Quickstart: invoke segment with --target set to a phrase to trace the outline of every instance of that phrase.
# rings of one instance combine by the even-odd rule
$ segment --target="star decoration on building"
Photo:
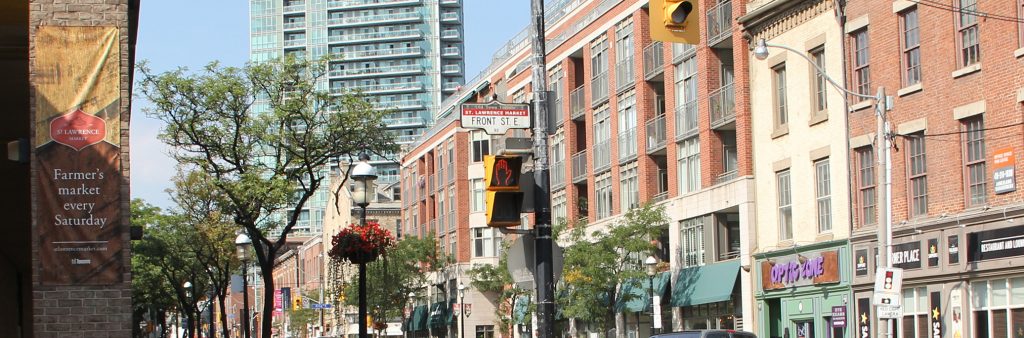
[[[868,317],[866,313],[861,313],[861,322],[863,323],[867,323],[868,319]]]
[[[933,319],[937,321],[939,317],[940,313],[938,308],[937,307],[932,309],[932,315]]]

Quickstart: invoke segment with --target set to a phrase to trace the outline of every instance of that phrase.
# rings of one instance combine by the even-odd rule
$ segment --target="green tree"
[[[495,323],[503,335],[511,335],[515,324],[513,313],[515,302],[518,296],[529,294],[529,290],[520,289],[513,285],[513,280],[508,268],[508,245],[503,244],[505,248],[499,257],[499,263],[495,265],[485,264],[476,266],[466,271],[471,279],[470,285],[479,292],[497,294],[498,306],[495,307],[494,314],[496,319]]]
[[[610,324],[615,322],[615,305],[617,301],[629,301],[629,299],[616,299],[630,295],[617,295],[617,286],[628,280],[647,276],[642,260],[653,252],[655,247],[652,241],[657,238],[660,229],[667,221],[663,206],[648,204],[630,211],[605,229],[598,230],[590,229],[581,224],[571,228],[561,227],[557,235],[560,242],[568,242],[572,244],[564,250],[563,278],[566,292],[560,293],[556,299],[559,307],[566,317],[597,323],[605,333],[611,328]]]
[[[287,57],[282,60],[247,65],[241,68],[224,67],[212,62],[200,73],[190,74],[184,68],[155,75],[144,63],[139,68],[141,94],[154,104],[146,113],[166,123],[159,137],[174,149],[172,154],[180,165],[209,175],[208,188],[224,200],[221,206],[252,240],[256,258],[265,287],[263,299],[273,299],[274,284],[272,272],[275,259],[284,248],[288,236],[306,204],[325,183],[331,163],[351,158],[362,151],[385,156],[398,150],[381,121],[386,112],[376,109],[358,93],[324,91],[317,86],[328,73],[327,60],[310,61]],[[272,323],[273,303],[264,302],[261,323]],[[271,325],[261,327],[261,336],[271,336]]]
[[[132,274],[133,323],[138,323],[145,319],[148,322],[165,318],[165,314],[177,310],[177,299],[169,282],[162,273],[160,266],[147,256],[146,245],[141,241],[131,241],[133,255],[131,256]],[[152,224],[163,222],[162,217],[164,217],[160,208],[151,205],[140,199],[133,199],[130,204],[131,212],[131,225],[146,228]],[[142,336],[142,330],[135,331],[136,336]],[[166,327],[166,322],[161,321],[162,327]],[[133,330],[138,326],[133,326]]]

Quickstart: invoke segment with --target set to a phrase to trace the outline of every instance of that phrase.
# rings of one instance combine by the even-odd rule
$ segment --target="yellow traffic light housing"
[[[518,156],[501,156],[489,155],[484,158],[486,197],[486,224],[491,227],[502,227],[517,226],[521,224],[520,215],[522,213],[523,193],[520,186],[520,180],[522,165],[522,158]]]
[[[300,295],[300,297],[296,297],[293,301],[293,310],[298,310],[302,309],[303,305],[303,303],[301,297]]]
[[[697,45],[700,41],[700,16],[697,12],[697,0],[650,0],[649,5],[650,30],[652,39],[658,41],[683,43]]]

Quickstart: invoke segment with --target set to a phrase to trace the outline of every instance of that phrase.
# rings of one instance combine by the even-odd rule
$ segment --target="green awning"
[[[647,277],[642,277],[624,282],[620,289],[619,295],[616,302],[616,312],[638,312],[647,311],[651,306],[650,287],[651,279]],[[670,276],[669,272],[662,272],[653,277],[654,287],[654,292],[659,296],[664,297],[670,280]]]
[[[420,305],[415,307],[410,317],[408,326],[408,331],[417,331],[425,329],[427,309],[426,305]]]
[[[521,295],[516,297],[515,304],[513,310],[513,314],[512,318],[514,323],[521,324],[526,324],[530,321],[527,315],[530,303],[531,303],[530,296],[525,295]]]
[[[697,305],[723,301],[731,299],[738,273],[739,265],[739,260],[729,261],[683,269],[679,273],[672,294],[671,306],[678,307]]]
[[[432,304],[428,321],[429,327],[436,328],[443,327],[447,326],[451,318],[451,314],[448,308],[448,301],[440,301]]]

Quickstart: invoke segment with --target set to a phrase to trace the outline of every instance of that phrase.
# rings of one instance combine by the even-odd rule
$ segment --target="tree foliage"
[[[561,231],[557,234],[560,241],[572,243],[564,251],[563,279],[565,292],[560,292],[556,300],[559,307],[566,317],[597,323],[605,333],[615,321],[615,305],[617,301],[628,301],[628,299],[616,299],[627,295],[617,295],[617,287],[625,281],[646,276],[645,268],[642,263],[643,259],[654,252],[655,246],[653,240],[657,238],[660,229],[668,220],[662,206],[649,204],[631,210],[605,229],[593,229],[578,225],[572,228],[558,227]]]
[[[484,264],[475,266],[467,271],[471,279],[471,286],[478,291],[497,294],[498,305],[494,309],[495,323],[504,335],[511,335],[515,324],[513,313],[515,302],[518,296],[530,294],[529,290],[520,289],[513,285],[513,280],[508,268],[508,245],[502,244],[506,246],[501,254],[497,265]]]
[[[365,151],[377,154],[386,154],[398,151],[381,120],[384,114],[356,93],[324,91],[321,84],[328,71],[327,60],[311,61],[293,58],[248,65],[241,68],[225,67],[213,62],[196,74],[183,69],[156,74],[143,64],[139,66],[141,94],[154,104],[146,113],[166,123],[159,138],[172,147],[172,154],[181,166],[206,174],[206,187],[223,202],[220,207],[251,239],[265,284],[264,297],[272,299],[274,289],[272,271],[274,259],[278,256],[307,201],[324,185],[330,165]],[[262,323],[272,323],[273,304],[265,302]],[[271,326],[264,325],[261,336],[271,336]]]

